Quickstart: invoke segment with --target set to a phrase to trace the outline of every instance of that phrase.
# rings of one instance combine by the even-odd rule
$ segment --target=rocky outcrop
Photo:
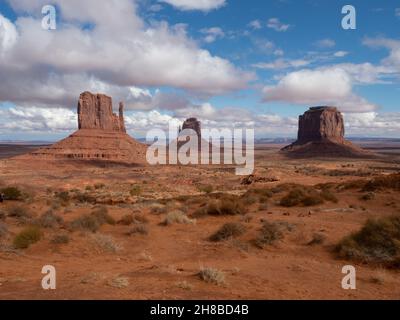
[[[299,117],[299,124],[298,139],[297,143],[303,144],[312,141],[319,141],[327,139],[340,143],[344,143],[344,135],[345,133],[343,115],[334,107],[314,107]]]
[[[198,118],[189,118],[183,123],[182,130],[189,129],[195,131],[200,141],[201,137],[201,122],[196,119]]]
[[[119,162],[138,163],[142,164],[146,163],[146,153],[147,147],[129,136],[126,132],[123,113],[124,107],[122,101],[119,105],[119,115],[113,113],[111,97],[101,94],[93,94],[89,92],[85,92],[80,95],[78,106],[78,130],[66,138],[48,147],[41,148],[21,158],[48,160],[101,160]]]
[[[313,157],[365,157],[375,155],[356,146],[344,138],[345,132],[344,121],[343,116],[336,107],[313,107],[299,117],[299,121],[298,138],[296,142],[282,149],[282,151],[292,156]]]
[[[111,97],[101,94],[93,94],[89,92],[85,92],[80,95],[78,106],[78,129],[98,129],[107,131],[126,132],[123,115],[123,103],[120,103],[119,112],[119,117],[114,112],[113,114],[112,101]]]

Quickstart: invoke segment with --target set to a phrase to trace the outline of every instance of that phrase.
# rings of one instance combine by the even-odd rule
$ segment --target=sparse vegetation
[[[395,173],[397,174],[393,174],[386,176],[377,177],[367,182],[363,188],[363,191],[375,191],[379,190],[386,189],[400,190],[400,173]]]
[[[319,245],[324,243],[326,239],[326,236],[324,234],[318,233],[314,233],[311,240],[311,241],[307,244],[311,246],[315,245]]]
[[[331,192],[329,188],[323,188],[320,191],[312,187],[302,186],[296,186],[288,192],[289,193],[280,200],[280,205],[286,207],[292,207],[301,205],[304,206],[313,206],[318,205],[324,203],[325,200],[337,203],[338,201],[337,197]]]
[[[202,186],[198,186],[199,191],[208,194],[212,193],[214,189],[212,185],[200,185]]]
[[[99,234],[95,234],[91,236],[91,238],[92,242],[103,252],[115,253],[120,250],[121,250],[121,246],[115,242],[114,238],[108,235]]]
[[[128,287],[130,283],[129,284],[129,279],[125,277],[117,277],[108,281],[108,285],[112,287],[120,289]]]
[[[207,214],[216,216],[223,215],[241,215],[245,214],[247,210],[246,209],[244,205],[238,199],[234,197],[229,197],[227,196],[220,199],[210,202],[207,208]]]
[[[52,238],[50,242],[53,244],[68,244],[70,241],[70,239],[68,235],[64,234],[62,235],[56,235]]]
[[[13,243],[14,247],[18,249],[24,249],[28,248],[31,244],[33,244],[37,242],[41,239],[42,235],[42,233],[38,227],[36,226],[29,226],[24,229],[14,237]]]
[[[150,232],[149,231],[146,225],[142,224],[138,224],[132,227],[128,233],[128,235],[132,235],[137,234],[146,235]]]
[[[94,233],[95,232],[100,228],[100,224],[98,220],[95,216],[91,215],[84,215],[74,220],[70,223],[70,228],[71,226],[72,230],[90,231]]]
[[[200,279],[208,283],[212,283],[214,284],[221,285],[225,284],[225,276],[224,272],[214,268],[204,267],[200,269],[199,275]]]
[[[117,223],[120,225],[123,225],[128,226],[132,224],[133,224],[134,220],[133,214],[127,214],[123,216],[122,217]]]
[[[182,211],[176,210],[167,214],[167,216],[164,221],[163,224],[168,226],[176,223],[179,224],[195,224],[197,220],[191,219],[185,215]]]
[[[6,225],[5,224],[0,222],[0,238],[2,238],[8,234],[8,230]]]
[[[130,195],[133,196],[137,196],[141,195],[142,191],[141,186],[139,185],[136,185],[132,186],[132,187],[130,191]]]
[[[107,224],[111,225],[115,225],[116,223],[116,222],[112,216],[108,213],[108,211],[107,207],[103,206],[101,206],[96,208],[95,209],[91,215],[95,217],[100,225]]]
[[[62,192],[57,192],[55,195],[55,197],[61,201],[64,205],[67,205],[71,199],[70,195],[68,191],[60,191]]]
[[[391,267],[400,267],[400,216],[398,215],[374,220],[368,220],[361,230],[343,239],[336,247],[337,254],[342,258],[357,260],[362,262],[371,263],[376,263]]]
[[[279,224],[275,223],[264,222],[259,234],[254,241],[255,245],[260,248],[264,248],[265,246],[270,245],[281,239],[283,237],[283,233],[281,231]]]
[[[49,210],[36,220],[35,223],[36,224],[41,227],[44,228],[52,228],[56,227],[60,225],[64,222],[62,217],[59,216],[53,213],[53,211]]]
[[[232,222],[234,223],[229,223],[225,224],[215,233],[210,237],[210,240],[216,242],[223,241],[232,238],[237,237],[245,233],[246,228],[241,224],[240,223],[236,223]]]
[[[7,187],[2,189],[1,188],[0,192],[4,194],[6,200],[16,200],[14,201],[22,200],[23,196],[23,194],[21,190],[19,188],[15,187]]]
[[[30,215],[27,208],[25,206],[21,206],[15,205],[16,206],[11,206],[8,210],[8,215],[9,217],[22,218],[26,218],[30,216]]]

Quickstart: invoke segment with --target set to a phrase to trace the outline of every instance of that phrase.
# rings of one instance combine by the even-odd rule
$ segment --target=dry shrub
[[[287,195],[282,198],[279,205],[286,207],[290,207],[302,205],[303,206],[313,206],[321,204],[325,201],[330,201],[336,203],[339,201],[329,188],[323,188],[322,190],[318,190],[313,187],[301,186],[297,186],[290,190]]]
[[[227,223],[222,226],[219,230],[210,237],[210,240],[216,242],[222,241],[236,237],[240,236],[245,233],[246,229],[242,224],[238,223]]]
[[[70,223],[70,226],[72,230],[78,230],[96,232],[100,227],[101,226],[99,222],[95,216],[91,215],[81,215],[83,216],[77,218]]]
[[[98,221],[100,225],[107,224],[111,225],[115,225],[116,223],[114,219],[111,215],[109,215],[107,207],[103,206],[101,206],[96,208],[95,209],[91,215],[95,217]]]
[[[361,230],[346,237],[336,246],[336,251],[339,257],[369,263],[374,263],[381,264],[388,267],[400,267],[400,216],[396,215],[375,220],[368,220]]]
[[[143,224],[136,224],[128,233],[128,235],[140,234],[143,235],[148,235],[149,231],[147,226]]]
[[[149,223],[149,221],[147,217],[143,214],[135,214],[133,218],[133,223],[140,224],[145,224]]]
[[[37,242],[41,239],[42,235],[41,231],[40,230],[37,226],[29,226],[24,229],[14,237],[13,243],[14,247],[18,249],[24,249],[28,248],[31,244],[33,244]]]
[[[283,238],[283,233],[281,232],[281,228],[279,224],[278,223],[274,223],[264,222],[259,234],[254,241],[255,245],[260,248],[264,248],[265,246],[270,245]]]
[[[50,242],[53,244],[65,244],[69,243],[70,239],[68,235],[64,234],[65,235],[56,235],[52,238]]]
[[[197,220],[191,219],[185,215],[182,211],[176,210],[167,214],[167,216],[164,221],[163,224],[167,226],[170,225],[177,223],[178,224],[195,224]]]
[[[324,234],[318,233],[314,233],[311,240],[307,245],[313,246],[314,245],[319,245],[324,243],[326,239],[326,236]]]
[[[50,210],[40,216],[37,220],[36,218],[35,224],[43,228],[53,228],[63,224],[64,221],[63,218],[53,213],[54,212]]]
[[[29,215],[28,210],[25,206],[20,206],[14,205],[16,206],[11,206],[8,210],[8,215],[9,217],[22,218],[26,218],[30,217],[30,213]]]
[[[95,234],[91,236],[91,241],[103,252],[115,253],[121,250],[121,246],[115,242],[114,238],[112,236],[100,234]]]
[[[1,238],[5,237],[8,233],[8,229],[6,225],[5,224],[0,222],[0,238]]]
[[[397,173],[386,176],[383,176],[375,178],[367,182],[363,188],[363,191],[374,191],[386,189],[400,190],[400,173]]]
[[[132,224],[133,224],[134,220],[133,214],[127,214],[123,216],[118,222],[119,225],[124,225],[128,226]]]
[[[219,285],[223,285],[225,282],[225,273],[217,269],[208,267],[204,267],[200,269],[199,275],[200,279],[208,283],[211,283]]]
[[[245,206],[243,204],[237,197],[229,196],[223,196],[222,198],[212,201],[209,203],[206,210],[208,215],[216,216],[227,215],[244,215],[247,211]]]

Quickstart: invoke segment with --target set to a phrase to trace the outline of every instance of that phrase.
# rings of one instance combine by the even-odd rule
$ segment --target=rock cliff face
[[[298,143],[306,143],[312,141],[318,141],[326,139],[332,140],[340,143],[344,143],[344,122],[342,114],[334,107],[313,107],[303,115],[299,117]]]
[[[48,160],[99,160],[146,164],[146,153],[147,147],[126,134],[123,111],[124,107],[122,101],[119,105],[119,115],[113,114],[112,103],[112,98],[102,94],[93,94],[89,92],[85,92],[80,95],[77,108],[78,118],[78,130],[66,138],[49,147],[41,148],[21,158]]]
[[[285,152],[290,156],[313,157],[364,157],[373,156],[374,154],[360,148],[344,138],[345,132],[343,115],[338,111],[336,107],[313,107],[299,117],[299,121],[298,140],[292,144],[282,149]]]
[[[80,95],[78,106],[78,129],[98,129],[108,131],[126,132],[123,115],[124,104],[120,102],[119,112],[119,116],[113,113],[111,97],[101,94],[93,94],[89,92],[85,92]]]

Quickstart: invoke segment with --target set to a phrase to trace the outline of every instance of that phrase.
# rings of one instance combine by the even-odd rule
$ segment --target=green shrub
[[[24,249],[28,248],[31,244],[33,244],[37,242],[41,239],[42,235],[41,231],[40,230],[37,226],[31,226],[26,228],[16,235],[13,241],[13,244],[15,248],[20,249]]]
[[[400,266],[400,215],[388,217],[373,220],[368,220],[361,230],[346,237],[336,246],[336,251],[339,257],[349,259],[358,260],[358,261],[382,264],[386,266]]]
[[[226,223],[215,233],[210,237],[210,240],[216,242],[223,241],[232,238],[240,236],[245,233],[246,228],[241,224],[239,223]]]
[[[138,196],[140,195],[142,191],[140,186],[139,185],[136,185],[132,186],[132,187],[130,191],[131,196]]]
[[[4,194],[6,200],[22,200],[23,196],[23,193],[16,187],[7,187],[2,189],[1,188],[0,192]]]
[[[256,238],[254,242],[255,245],[260,248],[264,248],[266,245],[270,245],[281,239],[283,235],[280,229],[279,224],[275,223],[264,222],[259,234]]]

